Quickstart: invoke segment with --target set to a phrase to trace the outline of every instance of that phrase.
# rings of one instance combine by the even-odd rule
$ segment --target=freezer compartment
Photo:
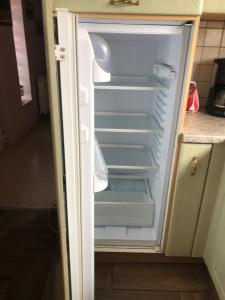
[[[127,177],[129,178],[117,176],[109,179],[109,185],[106,191],[104,191],[95,195],[95,226],[120,226],[149,227],[153,226],[154,220],[155,210],[155,206],[154,202],[151,197],[148,181],[145,177]]]

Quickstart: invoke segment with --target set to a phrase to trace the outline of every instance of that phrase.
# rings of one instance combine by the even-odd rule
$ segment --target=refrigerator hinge
[[[64,61],[66,58],[66,51],[65,47],[63,47],[60,45],[55,45],[54,50],[55,48],[55,60],[58,61]]]

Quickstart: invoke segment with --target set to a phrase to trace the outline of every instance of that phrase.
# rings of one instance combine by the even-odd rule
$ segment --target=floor
[[[52,300],[61,299],[62,290],[60,277],[62,273],[60,268],[58,244],[58,237],[56,233],[56,211],[48,209],[55,201],[51,138],[49,122],[45,121],[40,124],[14,147],[8,149],[0,154],[0,281],[0,300]],[[105,254],[96,254],[96,300],[165,300],[218,300],[208,276],[207,270],[203,264],[193,262],[189,264],[178,262],[169,263],[164,259],[157,262],[153,260],[146,262],[140,260],[140,255],[136,256],[138,260],[129,260],[129,255],[124,254],[122,259],[111,262],[104,261]],[[113,260],[119,255],[113,253]]]
[[[58,295],[62,295],[62,290],[61,265],[59,259],[59,247],[57,229],[57,221],[56,210],[51,208],[54,204],[56,200],[54,181],[54,176],[50,124],[48,118],[40,122],[33,130],[16,144],[0,153],[0,300],[56,300],[55,293],[57,290]],[[55,282],[57,282],[57,288],[55,288]]]
[[[55,192],[54,181],[53,160],[51,138],[50,127],[49,120],[43,120],[27,135],[15,145],[0,153],[0,208],[19,209],[40,209],[47,208],[52,205],[56,198]]]
[[[47,211],[20,211],[0,211],[0,300],[41,300],[46,288],[46,284],[53,259],[58,247],[58,237],[54,230],[56,227],[56,216],[55,212],[47,214]],[[47,300],[55,300],[50,298]]]
[[[201,263],[169,263],[165,260],[160,263],[147,262],[127,263],[122,263],[123,259],[118,262],[110,263],[102,262],[96,264],[96,295],[95,300],[180,300],[219,300],[212,285],[212,284],[205,266]]]

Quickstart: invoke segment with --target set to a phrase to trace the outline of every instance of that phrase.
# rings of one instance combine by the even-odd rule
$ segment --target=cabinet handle
[[[138,0],[133,0],[135,1],[131,0],[110,0],[109,3],[111,5],[140,5],[140,1]]]
[[[198,159],[195,157],[194,156],[191,162],[191,176],[194,176],[196,173],[197,169]]]

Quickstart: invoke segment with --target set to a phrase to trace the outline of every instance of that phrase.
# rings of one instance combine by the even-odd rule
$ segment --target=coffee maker
[[[214,62],[213,74],[212,78],[211,87],[209,94],[208,100],[206,106],[206,110],[209,114],[220,117],[225,117],[225,58],[220,58],[222,59],[215,59]]]

